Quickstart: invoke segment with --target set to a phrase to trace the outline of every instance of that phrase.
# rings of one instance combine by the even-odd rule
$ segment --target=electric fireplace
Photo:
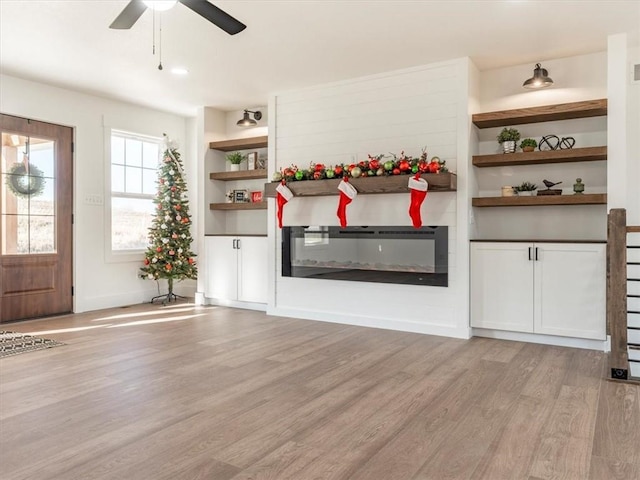
[[[370,282],[420,285],[448,287],[448,226],[429,226],[420,228],[391,226],[355,226],[343,228],[332,226],[294,226],[282,228],[282,276],[295,277]]]

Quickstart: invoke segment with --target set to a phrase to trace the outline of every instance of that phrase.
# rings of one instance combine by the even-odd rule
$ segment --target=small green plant
[[[520,134],[518,130],[514,128],[507,128],[505,127],[500,133],[497,137],[497,139],[500,144],[507,141],[513,141],[517,142],[520,138]]]
[[[530,182],[525,181],[518,186],[513,187],[515,190],[519,192],[524,191],[533,191],[537,189],[537,185]]]
[[[536,148],[537,146],[537,141],[534,139],[530,138],[526,138],[525,140],[524,138],[520,144],[520,148],[524,149],[526,147],[531,147]]]
[[[232,164],[237,165],[241,163],[245,158],[245,157],[242,153],[238,152],[232,152],[226,156],[227,161],[228,161]]]

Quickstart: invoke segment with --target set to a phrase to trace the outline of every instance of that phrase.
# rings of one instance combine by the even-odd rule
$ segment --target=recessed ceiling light
[[[186,75],[189,73],[187,69],[182,67],[175,67],[171,69],[171,73],[175,74],[176,75]]]

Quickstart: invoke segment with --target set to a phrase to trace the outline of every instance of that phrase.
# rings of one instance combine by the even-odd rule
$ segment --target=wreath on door
[[[11,167],[7,173],[6,183],[10,191],[16,196],[22,198],[26,198],[40,195],[44,189],[45,183],[44,172],[30,162],[28,163],[16,163]]]

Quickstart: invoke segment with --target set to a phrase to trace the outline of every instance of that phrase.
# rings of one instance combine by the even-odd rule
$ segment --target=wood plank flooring
[[[269,316],[264,313],[227,308],[178,304],[167,307],[143,305],[6,325],[7,329],[56,339],[68,345],[0,359],[0,479],[15,480],[119,479],[136,480],[310,480],[537,479],[599,480],[640,478],[640,386],[606,381],[606,356],[599,352],[479,338],[463,340]]]

